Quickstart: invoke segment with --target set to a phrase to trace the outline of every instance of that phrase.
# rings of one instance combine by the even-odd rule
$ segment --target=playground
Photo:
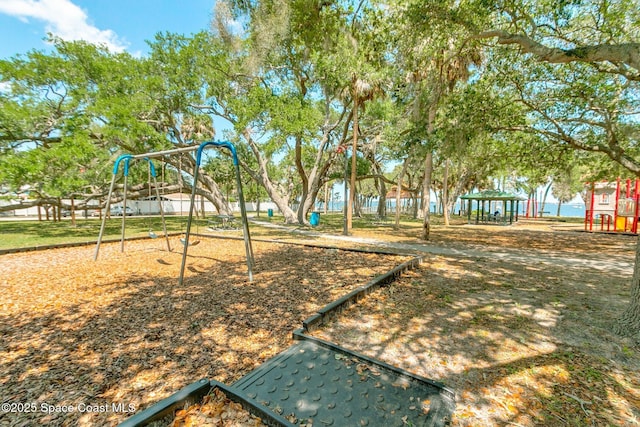
[[[61,406],[58,412],[1,414],[1,425],[44,423],[52,425],[112,425],[129,417],[130,412],[63,412],[65,405],[120,403],[139,411],[203,377],[231,383],[291,345],[291,332],[316,310],[409,258],[307,246],[299,243],[394,250],[424,254],[424,264],[356,304],[332,322],[311,333],[319,337],[422,376],[443,382],[456,391],[457,403],[452,426],[532,425],[635,425],[640,418],[640,350],[636,344],[610,333],[611,322],[627,303],[636,237],[571,231],[564,223],[539,222],[508,227],[434,226],[432,243],[425,245],[411,236],[411,228],[395,232],[382,226],[339,241],[327,234],[253,225],[255,264],[253,284],[247,280],[245,252],[240,234],[234,239],[201,237],[199,245],[190,247],[183,286],[177,285],[181,253],[166,251],[160,238],[128,242],[123,254],[118,243],[104,243],[98,261],[92,261],[94,246],[1,255],[0,272],[4,298],[0,310],[3,337],[0,376],[10,401],[44,403]],[[284,243],[266,243],[263,238],[288,240]],[[181,247],[176,236],[171,245]]]
[[[93,246],[3,255],[0,270],[4,298],[0,310],[3,340],[0,373],[4,397],[16,402],[35,402],[63,406],[86,404],[101,405],[113,402],[144,408],[199,378],[213,378],[230,384],[288,346],[292,332],[314,311],[400,263],[407,258],[255,242],[256,270],[253,284],[248,282],[242,240],[202,239],[200,244],[191,248],[183,286],[177,286],[181,253],[164,251],[159,240],[130,241],[122,254],[118,244],[104,244],[100,258],[92,262]],[[110,425],[128,418],[129,412],[38,413],[13,413],[0,415],[0,424],[44,423],[51,425]]]
[[[588,200],[586,208],[584,225],[586,230],[595,231],[599,230],[609,232],[624,232],[637,233],[638,219],[640,212],[640,179],[630,180],[632,179],[621,180],[619,177],[616,181],[610,182],[604,181],[587,183],[586,200]]]

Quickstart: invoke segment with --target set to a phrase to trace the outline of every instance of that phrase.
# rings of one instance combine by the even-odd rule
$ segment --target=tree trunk
[[[357,169],[357,159],[358,127],[358,110],[359,106],[357,93],[354,97],[353,122],[352,158],[351,163],[351,170],[350,185],[349,200],[347,208],[347,233],[351,230],[354,205],[355,201],[355,188]]]
[[[303,218],[305,218],[309,211],[314,208],[319,194],[322,189],[323,184],[323,180],[329,168],[336,158],[337,154],[335,152],[330,154],[328,158],[322,155],[329,140],[328,134],[325,134],[319,148],[313,165],[310,170],[306,179],[307,185],[307,191],[304,202],[302,203],[300,208],[303,209]],[[328,192],[328,181],[325,186],[325,188]],[[325,210],[327,203],[325,199]]]
[[[72,195],[71,200],[71,208],[70,212],[71,218],[71,223],[72,227],[76,227],[76,223],[75,206],[75,199],[74,195]]]
[[[361,218],[362,216],[362,210],[364,197],[361,194],[361,186],[359,181],[356,186],[358,191],[356,193],[354,202],[354,206],[353,215],[356,217]]]
[[[325,119],[323,127],[323,134],[313,162],[307,173],[304,167],[302,159],[302,136],[296,136],[295,157],[296,169],[302,184],[302,193],[297,214],[298,224],[308,224],[306,219],[310,210],[314,208],[318,195],[322,188],[323,182],[330,167],[338,156],[338,152],[330,152],[327,158],[327,148],[330,141],[331,132],[339,125],[339,121],[331,123],[332,118],[330,109],[331,99],[325,98]],[[259,151],[255,149],[255,145],[251,145],[254,154],[259,161],[262,158]],[[345,130],[340,145],[342,145],[347,134],[347,129],[345,123]],[[263,179],[269,179],[265,172],[261,175],[264,175]],[[325,210],[327,202],[325,199]]]
[[[323,213],[326,215],[328,213],[328,209],[329,191],[329,183],[327,182],[325,183],[324,200],[324,206]]]
[[[259,183],[265,188],[267,194],[283,215],[286,223],[293,224],[297,222],[297,214],[288,206],[288,197],[282,195],[277,190],[269,178],[267,164],[267,160],[261,155],[257,145],[251,136],[249,129],[245,129],[243,132],[243,136],[248,143],[250,149],[253,153],[258,163],[258,171],[254,171],[245,164],[241,162],[244,169]]]
[[[402,182],[408,166],[409,161],[409,157],[406,157],[403,166],[400,173],[398,177],[398,181],[396,191],[396,196],[395,200],[396,204],[395,215],[395,222],[394,229],[399,230],[400,214],[400,209],[402,186]]]
[[[270,180],[266,179],[261,176],[259,182],[262,184],[270,198],[280,211],[283,215],[285,222],[289,224],[293,224],[297,222],[297,216],[295,212],[289,207],[288,202],[288,197],[284,196],[278,192]]]
[[[535,197],[536,193],[535,189],[529,192],[529,194],[527,202],[528,203],[526,217],[529,218],[535,218],[536,214],[536,210],[535,206],[536,202]]]
[[[614,332],[619,335],[632,337],[637,343],[640,343],[640,245],[637,241],[636,246],[636,252],[633,278],[632,276],[630,302],[627,308],[617,320],[614,326]]]
[[[215,180],[205,173],[199,173],[199,185],[196,184],[196,195],[203,197],[210,201],[215,207],[219,214],[224,215],[232,215],[232,211],[228,201],[229,198],[225,196]],[[190,155],[182,157],[167,159],[165,164],[170,164],[178,170],[177,177],[179,188],[181,195],[184,188],[191,192],[191,187],[185,184],[181,172],[185,172],[193,177],[195,170],[195,160]],[[197,205],[194,206],[196,215],[198,210]]]
[[[539,217],[543,217],[546,203],[547,197],[551,187],[552,183],[550,182],[547,187],[545,191],[542,199],[541,206],[539,212]]]
[[[308,209],[309,181],[306,172],[302,163],[302,137],[298,134],[295,139],[295,163],[296,169],[301,180],[302,193],[301,196],[300,203],[297,214],[298,224],[306,224],[306,216]]]
[[[420,190],[418,195],[419,201],[418,208],[416,216],[414,219],[423,219],[424,217],[424,201],[425,203],[424,196],[424,189],[421,185]]]
[[[384,218],[386,215],[386,187],[383,181],[380,180],[378,188],[379,194],[377,207],[376,211],[376,215],[380,218]]]
[[[426,155],[425,162],[425,172],[423,184],[423,227],[421,239],[425,240],[429,240],[430,234],[430,202],[431,182],[433,167],[433,154],[430,150]]]
[[[383,179],[378,178],[374,178],[375,184],[378,191],[379,198],[378,196],[377,216],[380,218],[384,218],[386,215],[386,191],[387,193],[385,182]],[[374,162],[374,170],[376,174],[382,175],[382,171],[378,164]]]
[[[452,190],[449,195],[450,205],[453,208],[455,201],[459,199],[459,197],[463,195],[465,189],[469,186],[471,178],[474,174],[469,171],[464,169],[462,171],[458,171],[457,175],[459,176],[458,180],[454,183]],[[460,212],[462,212],[466,209],[466,205],[462,202]],[[453,210],[450,211],[453,212]]]
[[[433,169],[433,153],[430,149],[425,158],[425,170],[423,182],[423,221],[422,240],[429,240],[430,234],[430,202],[431,184]],[[437,99],[430,104],[428,111],[427,133],[429,136],[433,133],[437,110]]]
[[[343,235],[348,236],[349,234],[348,211],[348,205],[347,196],[349,191],[352,191],[348,187],[349,169],[349,165],[347,151],[345,148],[344,155],[344,172],[343,183],[344,187],[343,192],[344,196],[343,203]]]
[[[561,205],[562,207],[562,201],[560,200],[558,200],[557,214],[555,215],[558,217],[560,217]]]
[[[197,186],[196,190],[196,194],[211,201],[221,215],[232,215],[232,211],[227,197],[225,198],[216,182],[206,174],[199,174],[199,180],[201,185]],[[204,203],[202,206],[202,212],[204,216]]]
[[[302,216],[304,220],[301,224],[306,224],[306,217],[309,212],[315,207],[315,203],[317,199],[318,194],[321,189],[321,184],[316,177],[315,168],[314,169],[313,178],[309,180],[309,188],[304,201],[299,207],[299,211],[303,211]],[[300,213],[298,213],[298,219],[300,219]]]
[[[448,192],[447,187],[448,183],[449,165],[449,161],[445,159],[445,166],[443,180],[442,201],[443,209],[444,223],[445,227],[449,227],[449,211]]]
[[[331,154],[328,159],[323,159],[322,153],[325,151],[321,148],[318,153],[313,166],[310,170],[306,179],[307,191],[303,194],[299,208],[298,219],[302,218],[303,222],[299,222],[302,224],[306,224],[306,216],[315,206],[319,194],[322,189],[323,184],[322,183],[323,179],[326,175],[327,171],[336,158],[336,154]],[[322,147],[326,145],[328,138],[323,138]],[[327,204],[325,199],[325,209]]]

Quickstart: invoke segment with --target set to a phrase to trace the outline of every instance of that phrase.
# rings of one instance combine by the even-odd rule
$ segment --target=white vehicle
[[[123,214],[123,208],[120,206],[115,206],[110,209],[110,214],[113,216],[122,216]],[[134,213],[132,209],[128,206],[127,206],[125,210],[126,217],[127,216],[132,216]]]

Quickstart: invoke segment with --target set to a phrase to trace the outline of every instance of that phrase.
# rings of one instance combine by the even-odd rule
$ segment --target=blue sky
[[[47,34],[51,33],[65,40],[83,40],[94,43],[105,44],[114,52],[126,51],[136,56],[144,56],[148,51],[147,40],[152,40],[157,32],[168,32],[188,35],[209,29],[215,0],[0,0],[0,59],[7,59],[34,49],[48,51],[52,48],[46,41]],[[223,136],[222,132],[230,126],[224,119],[214,118],[218,139]]]
[[[49,46],[44,40],[49,32],[67,40],[83,39],[90,42],[107,44],[113,51],[126,51],[135,55],[144,55],[147,51],[145,40],[152,40],[156,33],[165,31],[189,35],[209,28],[215,0],[0,0],[0,59],[6,59],[33,49],[48,50]]]

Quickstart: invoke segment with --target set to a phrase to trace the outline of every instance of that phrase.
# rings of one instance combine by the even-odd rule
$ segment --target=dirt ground
[[[0,413],[0,425],[109,425],[127,418],[127,405],[138,411],[200,378],[213,378],[230,384],[288,346],[291,331],[318,308],[407,259],[282,244],[254,242],[257,263],[255,284],[248,284],[242,241],[202,239],[191,253],[185,286],[176,286],[180,255],[163,250],[159,241],[129,243],[123,255],[116,244],[103,246],[99,261],[92,262],[93,247],[0,256],[0,288],[5,296],[0,304],[0,392],[3,403],[37,403],[36,413]],[[435,227],[429,247],[459,249],[459,255],[426,254],[422,266],[361,301],[314,335],[446,384],[457,392],[457,407],[452,424],[459,426],[640,426],[640,347],[609,332],[614,319],[628,302],[636,237],[580,233],[560,224],[522,223],[512,227]],[[392,231],[386,226],[376,230],[354,231],[355,236],[411,245],[420,250],[415,230]],[[90,405],[81,413],[42,413],[43,405]],[[362,247],[360,243],[297,235],[294,240]],[[105,411],[98,405],[122,404]],[[274,231],[262,231],[264,237],[275,238]]]
[[[254,242],[256,265],[253,284],[248,282],[242,241],[203,238],[198,245],[190,248],[185,284],[177,286],[181,253],[164,251],[161,240],[128,242],[124,253],[120,253],[118,244],[103,244],[97,263],[93,261],[93,246],[4,255],[0,259],[0,287],[3,297],[0,303],[0,393],[3,405],[0,420],[0,426],[64,425],[97,426],[114,425],[131,415],[201,378],[211,378],[230,384],[289,346],[292,331],[302,326],[302,321],[318,309],[408,258]],[[172,246],[181,247],[176,238]]]

